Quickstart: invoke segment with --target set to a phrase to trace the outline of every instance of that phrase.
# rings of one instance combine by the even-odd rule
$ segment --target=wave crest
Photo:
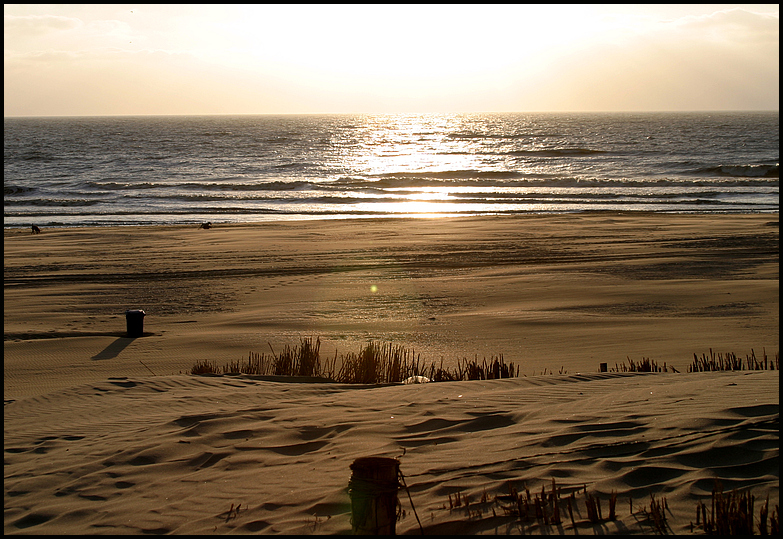
[[[734,165],[720,165],[701,168],[694,171],[698,174],[713,174],[722,176],[737,177],[768,178],[779,178],[779,163],[773,164],[756,164]]]

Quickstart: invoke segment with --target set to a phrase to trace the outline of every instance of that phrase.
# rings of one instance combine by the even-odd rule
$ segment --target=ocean
[[[779,209],[779,112],[718,112],[710,113],[676,113],[305,115],[4,118],[4,227],[78,226],[245,223],[294,219],[521,214],[604,211],[698,213],[777,213]]]

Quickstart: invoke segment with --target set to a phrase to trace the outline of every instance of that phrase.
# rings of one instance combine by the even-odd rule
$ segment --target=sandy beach
[[[725,489],[752,489],[758,509],[768,495],[771,507],[779,503],[779,371],[686,372],[695,354],[728,353],[776,358],[779,350],[779,224],[777,215],[678,215],[597,213],[545,216],[297,221],[212,227],[132,227],[4,231],[4,530],[5,534],[260,533],[266,534],[351,533],[350,463],[363,456],[397,457],[409,491],[401,490],[397,533],[647,534],[656,530],[649,512],[652,497],[666,500],[667,531],[689,534],[699,499],[708,503],[717,478]],[[425,361],[454,365],[458,360],[498,356],[520,367],[520,378],[498,380],[367,386],[241,375],[195,376],[188,373],[198,361],[225,363],[246,359],[250,352],[277,352],[308,337],[319,337],[323,356],[355,352],[368,341],[391,342],[412,349]],[[509,510],[509,488],[549,491],[554,477],[564,499],[573,492],[577,501],[573,522],[522,521]],[[611,492],[617,493],[617,519],[592,522],[586,514],[585,491],[600,497],[606,518]],[[679,373],[598,372],[645,358],[675,368]],[[144,309],[144,335],[127,337],[125,310]],[[457,493],[472,500],[469,506],[453,504]]]

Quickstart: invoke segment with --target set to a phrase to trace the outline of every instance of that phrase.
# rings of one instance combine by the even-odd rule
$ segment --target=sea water
[[[4,118],[4,227],[132,225],[156,224],[243,223],[290,219],[627,211],[693,213],[779,212],[779,112],[696,113],[305,115]]]

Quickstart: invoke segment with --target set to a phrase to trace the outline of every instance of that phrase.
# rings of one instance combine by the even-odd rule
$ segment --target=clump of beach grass
[[[226,363],[222,367],[211,361],[202,361],[195,364],[191,370],[191,374],[239,374],[318,377],[323,375],[320,357],[320,339],[305,338],[301,340],[299,346],[293,348],[288,345],[277,355],[272,348],[271,354],[249,352],[247,362],[237,361]]]
[[[426,376],[420,357],[412,350],[408,350],[402,346],[389,343],[370,342],[357,353],[348,353],[341,358],[340,367],[332,377],[335,381],[347,383],[372,384],[401,382],[407,378],[415,376]]]
[[[696,528],[701,528],[707,535],[753,535],[757,527],[759,535],[779,535],[779,506],[775,506],[771,515],[769,513],[769,495],[759,512],[758,527],[754,523],[754,507],[755,497],[749,492],[739,492],[735,490],[727,494],[723,492],[722,485],[717,480],[711,496],[711,508],[708,512],[707,506],[702,502],[697,503],[696,512]],[[770,521],[770,527],[768,531],[767,524],[768,517]]]
[[[563,524],[563,519],[566,512],[573,528],[578,524],[573,514],[580,513],[576,496],[577,491],[583,489],[572,490],[570,495],[563,497],[562,487],[558,486],[553,476],[550,489],[548,493],[545,484],[541,486],[541,491],[532,494],[528,488],[524,487],[524,492],[518,491],[512,483],[508,483],[509,495],[496,496],[495,500],[500,506],[506,515],[515,517],[521,522],[531,522],[535,520],[544,524],[558,526]],[[611,520],[616,520],[617,516],[616,506],[617,494],[612,492],[609,499],[609,515],[604,518],[599,497],[588,492],[584,485],[585,506],[588,522],[595,524]],[[452,504],[450,495],[450,509]],[[463,494],[462,498],[467,499]]]
[[[444,367],[442,359],[438,365],[433,362],[428,364],[422,360],[420,355],[402,346],[389,343],[370,342],[357,353],[349,353],[335,359],[331,365],[341,365],[331,377],[337,382],[371,384],[400,382],[410,378],[422,376],[432,381],[486,380],[516,377],[519,373],[518,367],[504,361],[502,354],[480,361],[476,356],[472,361],[465,358],[457,361],[456,367],[450,370]]]
[[[672,366],[669,366],[664,362],[663,366],[659,366],[656,361],[644,357],[639,361],[635,361],[627,357],[627,364],[616,364],[612,372],[680,372]]]
[[[221,366],[213,362],[203,361],[196,363],[191,370],[191,374],[239,374],[317,377],[343,383],[372,384],[397,383],[415,377],[424,377],[431,381],[485,380],[515,377],[519,375],[519,367],[504,361],[502,354],[480,361],[477,356],[472,360],[462,358],[452,370],[444,368],[442,359],[437,365],[433,362],[426,364],[414,350],[390,343],[369,342],[360,349],[358,353],[337,354],[331,359],[322,360],[320,354],[320,338],[302,338],[298,346],[286,346],[278,355],[270,346],[271,354],[250,352],[246,361],[230,362]]]
[[[207,360],[203,360],[196,363],[191,369],[191,374],[199,375],[220,374],[224,371],[215,363]]]
[[[751,348],[751,355],[746,355],[745,359],[733,353],[722,354],[716,353],[711,348],[708,355],[703,353],[701,359],[694,353],[694,360],[688,368],[688,372],[725,371],[746,370],[779,370],[779,353],[775,354],[774,360],[768,357],[765,348],[761,359],[756,358],[755,351]]]
[[[752,348],[751,353],[744,358],[734,353],[719,354],[710,348],[709,354],[704,354],[699,358],[695,352],[693,356],[693,361],[688,367],[688,372],[728,371],[751,370],[779,370],[779,358],[776,352],[774,359],[768,357],[764,348],[762,358],[757,358]],[[627,363],[615,364],[615,369],[609,369],[613,372],[679,372],[676,368],[664,362],[661,367],[655,360],[643,357],[640,361],[631,360],[628,356]]]
[[[586,485],[577,487],[561,487],[552,477],[549,492],[543,483],[540,492],[532,492],[525,486],[519,491],[510,480],[507,484],[508,494],[501,494],[491,497],[484,488],[479,502],[472,502],[469,494],[459,491],[448,494],[448,504],[442,507],[451,511],[463,511],[468,519],[482,518],[488,511],[497,517],[496,506],[507,516],[515,518],[519,523],[538,524],[546,526],[561,526],[566,524],[566,514],[573,530],[582,525],[598,525],[620,518],[618,507],[618,493],[613,491],[608,495],[589,492]],[[697,502],[696,513],[696,524],[690,523],[691,532],[698,529],[709,535],[779,535],[779,506],[775,506],[770,515],[769,506],[769,495],[758,512],[758,519],[754,521],[754,497],[750,492],[725,494],[720,484],[716,481],[710,509],[702,502]],[[672,533],[666,515],[670,511],[666,497],[658,497],[650,491],[649,503],[636,506],[629,495],[629,512],[639,523],[650,527],[653,533],[664,535]],[[608,514],[604,514],[601,495],[608,506]],[[563,489],[570,490],[569,494],[563,494]],[[574,515],[583,515],[581,520]]]

